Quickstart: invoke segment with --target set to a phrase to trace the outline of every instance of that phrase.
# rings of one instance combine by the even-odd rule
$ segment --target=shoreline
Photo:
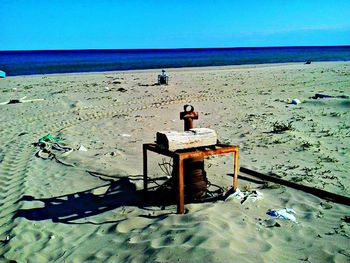
[[[168,71],[189,71],[193,70],[197,71],[200,70],[204,71],[216,69],[230,70],[237,69],[261,68],[270,67],[288,66],[293,65],[297,65],[304,64],[304,62],[286,62],[282,63],[270,63],[252,64],[230,65],[217,66],[189,67],[164,68],[139,69],[122,70],[100,71],[87,71],[77,72],[55,73],[28,74],[11,76],[11,75],[5,77],[7,78],[37,76],[49,76],[72,75],[76,75],[97,74],[107,74],[112,73],[110,74],[126,73],[159,72],[160,70],[165,69]],[[346,60],[342,61],[316,61],[311,63],[316,65],[318,64],[322,65],[331,64],[345,64],[350,63],[350,60]]]

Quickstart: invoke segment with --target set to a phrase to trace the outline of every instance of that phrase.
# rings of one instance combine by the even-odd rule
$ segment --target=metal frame
[[[233,153],[234,156],[233,167],[234,174],[233,179],[233,189],[236,190],[238,186],[239,159],[239,147],[220,144],[216,144],[215,146],[198,148],[194,149],[179,150],[175,151],[170,151],[165,149],[161,149],[157,144],[151,143],[143,144],[143,175],[144,191],[147,192],[148,188],[148,179],[147,175],[148,171],[147,164],[147,150],[173,158],[174,167],[178,166],[178,184],[177,207],[177,214],[183,214],[185,210],[184,207],[184,160],[191,158],[203,158],[208,156],[215,155]]]

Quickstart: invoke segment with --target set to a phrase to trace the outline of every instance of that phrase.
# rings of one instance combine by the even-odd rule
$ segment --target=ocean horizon
[[[250,47],[228,48],[189,48],[167,49],[98,49],[72,50],[42,50],[20,51],[0,51],[0,70],[5,71],[8,76],[42,74],[85,72],[91,72],[112,71],[146,69],[196,67],[237,65],[258,64],[299,62],[312,61],[350,61],[350,46],[296,46],[294,47]]]

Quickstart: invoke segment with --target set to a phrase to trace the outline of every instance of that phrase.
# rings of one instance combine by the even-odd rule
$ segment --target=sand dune
[[[329,202],[309,194],[282,186],[258,183],[242,173],[239,182],[239,189],[258,189],[263,195],[263,199],[253,202],[248,200],[242,204],[237,200],[187,204],[188,213],[180,216],[175,214],[176,206],[172,202],[161,205],[162,197],[144,200],[142,193],[142,143],[153,142],[157,130],[182,130],[184,124],[178,119],[185,103],[191,103],[200,114],[194,126],[214,128],[222,142],[239,145],[241,150],[241,165],[275,176],[349,197],[350,99],[308,99],[315,94],[350,95],[350,63],[341,63],[283,64],[183,69],[169,69],[170,81],[168,86],[155,86],[157,70],[9,77],[0,81],[0,102],[21,98],[45,100],[25,103],[2,105],[0,119],[0,253],[2,261],[34,262],[270,262],[350,262],[349,245],[350,230],[349,221],[349,206]],[[32,144],[48,133],[65,138],[64,144],[77,149],[82,144],[88,151],[75,151],[66,157],[56,153],[59,161],[39,158],[35,154],[39,149]],[[231,156],[206,159],[206,168],[210,181],[228,189],[231,181]],[[271,217],[265,213],[272,208],[281,209],[286,207],[294,209],[298,223]],[[153,177],[165,177],[157,164],[165,160],[155,154],[150,154],[149,175]],[[294,106],[285,102],[295,97],[302,103]]]

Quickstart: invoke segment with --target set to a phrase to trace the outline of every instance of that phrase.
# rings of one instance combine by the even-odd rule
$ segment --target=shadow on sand
[[[175,196],[169,186],[171,180],[165,177],[152,179],[155,182],[161,180],[162,184],[157,183],[156,187],[150,188],[147,194],[142,190],[137,190],[135,184],[130,181],[135,180],[142,180],[142,176],[130,177],[114,177],[93,172],[88,172],[93,176],[97,177],[104,181],[108,181],[107,184],[80,192],[49,198],[37,198],[30,196],[24,196],[17,202],[26,201],[40,201],[44,203],[44,207],[27,209],[20,209],[15,213],[14,218],[20,217],[36,221],[47,220],[51,219],[53,222],[57,222],[69,224],[92,224],[115,223],[125,220],[111,221],[100,223],[88,222],[72,222],[75,220],[81,219],[95,215],[117,208],[125,206],[135,206],[147,210],[151,210],[151,207],[159,206],[159,210],[163,210],[166,205],[175,204]],[[98,188],[108,188],[101,194],[94,194]]]

